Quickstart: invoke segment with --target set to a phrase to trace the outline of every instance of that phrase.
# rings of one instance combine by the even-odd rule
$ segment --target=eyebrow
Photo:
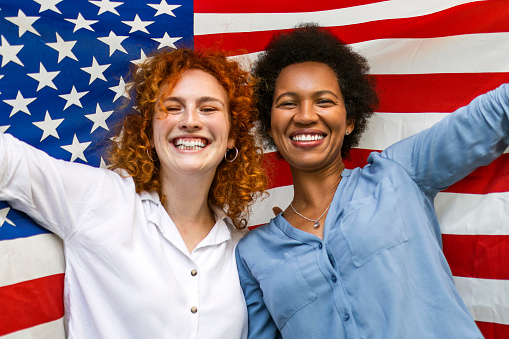
[[[217,98],[208,96],[202,96],[204,97],[200,97],[196,100],[198,104],[202,104],[208,102],[214,102],[219,104],[223,107],[225,107],[225,103],[221,100]],[[163,99],[161,103],[165,103],[169,101],[176,101],[182,104],[186,103],[186,99],[182,97],[174,96],[173,96]]]
[[[327,90],[321,90],[323,91],[318,91],[313,93],[313,96],[320,96],[326,94],[330,94],[334,96],[335,98],[339,99],[339,98],[334,92]],[[276,102],[285,96],[297,97],[299,95],[295,92],[284,92],[276,98],[275,99],[274,101]]]

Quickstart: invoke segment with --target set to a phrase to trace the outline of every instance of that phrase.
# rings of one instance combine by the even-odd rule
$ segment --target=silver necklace
[[[309,221],[314,222],[313,227],[315,229],[319,228],[320,227],[320,223],[319,221],[325,214],[329,209],[331,205],[330,203],[329,205],[325,211],[323,212],[319,218],[315,220],[313,219],[308,218],[297,212],[293,206],[293,203],[290,204],[290,205],[292,209],[296,214],[305,219]]]

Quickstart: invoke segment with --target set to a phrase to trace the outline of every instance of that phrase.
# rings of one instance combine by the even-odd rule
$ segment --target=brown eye
[[[210,106],[206,106],[208,107],[201,108],[201,112],[206,113],[212,113],[219,110],[218,109],[218,108]]]
[[[278,108],[289,109],[296,107],[296,103],[292,102],[282,102],[281,104],[277,105]]]
[[[317,105],[321,107],[329,107],[334,105],[335,103],[335,102],[329,99],[321,99],[317,101]]]

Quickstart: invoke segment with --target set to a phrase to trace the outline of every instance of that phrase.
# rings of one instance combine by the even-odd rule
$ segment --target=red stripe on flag
[[[435,13],[418,17],[382,20],[364,23],[333,27],[329,28],[347,44],[378,39],[391,38],[433,38],[467,34],[509,32],[509,8],[506,1],[497,1],[493,0],[465,4]],[[250,53],[262,51],[275,33],[290,31],[288,30],[271,30],[273,31],[242,32],[200,35],[194,37],[195,48],[215,47],[239,53]]]
[[[509,192],[509,154],[504,154],[487,166],[480,167],[465,178],[445,190],[446,192],[455,193],[480,194],[485,194],[499,192]],[[290,168],[287,162],[280,156],[278,152],[272,152],[264,154],[264,164],[270,179],[269,188],[274,188],[291,185],[293,184]],[[370,153],[376,150],[362,149],[355,148],[351,150],[351,154],[350,158],[344,160],[346,168],[352,169],[358,167],[364,167],[367,163],[367,159]]]
[[[0,323],[0,336],[62,318],[64,314],[63,296],[64,280],[64,274],[58,274],[11,285],[0,287],[0,308],[1,312]]]
[[[509,235],[461,235],[443,234],[442,236],[444,253],[454,276],[487,279],[509,279],[509,249]]]
[[[476,323],[485,338],[486,339],[494,339],[509,338],[509,325],[501,324],[476,321]]]
[[[340,2],[333,0],[310,1],[306,0],[277,0],[279,1],[267,0],[246,1],[230,0],[213,1],[207,0],[194,0],[194,12],[197,13],[281,13],[304,12],[311,12],[329,10],[341,8],[352,7],[362,5],[387,1],[388,0],[343,0]]]
[[[263,166],[266,170],[269,178],[269,189],[273,188],[286,186],[293,185],[293,180],[289,165],[281,156],[278,152],[272,152],[268,153],[265,153],[263,157]]]
[[[509,8],[506,1],[495,1],[489,1],[475,2],[461,5],[435,13],[417,17],[383,20],[332,28],[333,32],[348,44],[378,39],[397,38],[433,38],[467,34],[506,32],[509,31]]]
[[[445,192],[478,194],[485,194],[499,192],[509,192],[509,154],[504,154],[487,166],[482,166],[460,181],[446,189]]]
[[[509,73],[470,73],[466,74],[462,73],[444,74],[417,74],[375,75],[380,102],[377,112],[403,113],[418,112],[452,112],[460,107],[465,106],[476,97],[497,87],[501,84],[509,81]]]

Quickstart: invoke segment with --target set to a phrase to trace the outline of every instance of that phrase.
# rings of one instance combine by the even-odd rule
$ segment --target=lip
[[[289,138],[292,144],[297,147],[302,148],[312,148],[322,144],[324,140],[328,133],[318,130],[314,129],[299,129],[289,134]],[[294,140],[296,138],[299,140]]]

